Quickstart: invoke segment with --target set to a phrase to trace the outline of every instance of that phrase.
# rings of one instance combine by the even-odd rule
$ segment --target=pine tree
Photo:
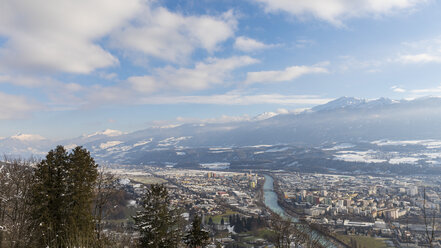
[[[44,247],[65,247],[63,245],[67,239],[68,233],[67,227],[69,226],[69,201],[67,185],[67,177],[69,169],[68,159],[68,155],[64,147],[58,146],[55,150],[51,150],[47,155],[45,159],[38,164],[35,173],[35,183],[32,192],[32,203],[33,207],[32,216],[37,242],[37,246]]]
[[[147,190],[143,198],[142,204],[143,210],[134,217],[136,226],[141,235],[139,242],[141,248],[174,248],[178,246],[182,238],[182,234],[181,229],[183,221],[179,210],[175,207],[171,206],[168,192],[164,185],[156,184],[152,184]]]
[[[190,248],[203,247],[209,244],[209,233],[206,231],[202,230],[202,222],[200,217],[199,216],[195,216],[192,222],[192,226],[190,230],[184,239],[185,244]]]
[[[91,247],[94,241],[94,220],[91,209],[94,196],[94,189],[98,174],[97,165],[87,150],[81,147],[76,147],[69,156],[69,161],[70,167],[68,183],[68,190],[72,204],[70,210],[71,214],[70,215],[72,224],[69,228],[70,234],[72,236],[74,244],[81,244],[82,246]]]
[[[75,148],[70,154],[65,150],[63,146],[57,146],[55,149],[50,151],[44,160],[37,164],[35,171],[35,182],[31,192],[33,228],[37,247],[88,247],[92,246],[94,234],[94,229],[91,205],[94,196],[93,193],[97,172],[97,166],[87,150],[80,147]]]

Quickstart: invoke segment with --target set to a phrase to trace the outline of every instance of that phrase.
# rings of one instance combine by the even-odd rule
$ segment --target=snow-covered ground
[[[441,165],[441,141],[439,140],[427,139],[429,140],[378,140],[368,143],[372,145],[370,149],[366,150],[357,147],[357,145],[337,144],[330,148],[322,149],[325,151],[335,152],[333,153],[334,159],[352,162],[379,163],[387,162],[391,164],[422,164]],[[420,146],[413,149],[409,149],[408,146]]]
[[[439,140],[435,140],[429,139],[427,140],[379,140],[371,142],[373,144],[380,146],[397,146],[416,145],[420,145],[424,146],[429,149],[436,149],[441,148],[441,141]]]
[[[338,151],[334,156],[335,159],[340,160],[351,162],[356,162],[375,163],[380,163],[387,162],[387,160],[378,158],[376,152],[372,150],[367,150],[369,151]]]

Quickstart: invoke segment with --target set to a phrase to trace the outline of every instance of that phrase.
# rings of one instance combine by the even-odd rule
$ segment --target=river
[[[298,219],[291,216],[287,214],[284,210],[278,203],[278,197],[274,190],[274,179],[268,175],[264,175],[265,181],[263,188],[264,192],[264,204],[270,209],[281,216],[290,218],[294,222],[298,222]],[[308,233],[313,236],[314,239],[318,239],[320,243],[325,247],[336,248],[336,246],[330,241],[329,241],[327,237],[315,231],[311,230],[308,225],[302,225],[302,228]]]
[[[264,193],[264,201],[265,205],[275,213],[276,213],[283,217],[286,217],[287,215],[283,208],[282,209],[278,203],[278,197],[276,193],[274,191],[274,180],[271,176],[265,175],[264,174],[265,180],[265,182],[263,187]],[[293,220],[297,222],[297,219]]]

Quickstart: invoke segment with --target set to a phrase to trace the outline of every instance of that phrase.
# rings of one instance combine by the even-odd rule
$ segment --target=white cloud
[[[119,85],[115,86],[108,86],[94,85],[90,87],[85,96],[84,104],[87,107],[95,107],[104,104],[115,104],[124,103],[131,104],[129,103],[135,104],[137,96],[131,87],[123,86]]]
[[[393,56],[367,60],[360,60],[351,56],[340,56],[339,69],[342,72],[352,69],[362,69],[367,72],[374,73],[381,71],[383,67],[387,66],[391,64],[414,65],[437,64],[441,63],[441,37],[433,37],[435,38],[401,43],[398,49],[400,51]],[[400,90],[398,87],[396,91]]]
[[[234,92],[230,92],[225,94],[210,95],[196,96],[198,95],[188,96],[158,96],[146,97],[140,100],[139,104],[178,104],[182,103],[201,104],[235,105],[271,104],[296,105],[314,105],[326,103],[334,99],[322,98],[318,96],[310,95],[293,95],[271,94],[258,94],[252,95]]]
[[[146,6],[142,14],[136,22],[129,26],[125,27],[111,37],[111,43],[117,48],[136,54],[141,53],[168,61],[179,63],[185,62],[195,49],[202,48],[210,52],[216,51],[220,43],[233,36],[237,23],[232,11],[227,12],[222,15],[217,17],[207,16],[186,16],[171,12],[163,7],[153,8]]]
[[[30,142],[35,141],[39,141],[47,139],[40,135],[30,134],[18,134],[10,137],[11,139],[15,139],[17,140]]]
[[[248,115],[236,116],[223,115],[221,116],[222,117],[201,119],[199,118],[178,117],[176,119],[177,123],[181,124],[190,123],[200,123],[204,124],[209,123],[228,123],[235,122],[250,121],[251,119]]]
[[[45,1],[23,0],[4,0],[0,9],[0,35],[5,36],[7,41],[0,49],[0,65],[12,69],[16,68],[39,71],[44,70],[86,74],[98,68],[111,66],[118,63],[118,59],[102,48],[96,41],[107,35],[114,29],[123,24],[137,12],[141,5],[141,0],[91,0],[87,1],[79,0],[49,0]]]
[[[177,68],[168,66],[164,68],[156,69],[152,75],[130,77],[119,85],[106,87],[102,86],[95,86],[90,89],[89,94],[86,98],[89,105],[93,106],[108,103],[147,104],[176,104],[183,103],[206,104],[235,105],[266,104],[264,103],[277,104],[300,104],[309,105],[325,103],[330,100],[314,96],[269,94],[250,95],[242,92],[232,91],[226,94],[204,95],[182,95],[181,91],[198,91],[213,88],[220,85],[224,86],[229,84],[233,71],[244,66],[259,62],[258,60],[248,56],[235,56],[223,59],[215,58],[210,58],[203,62],[199,62],[192,68]],[[276,82],[292,80],[305,74],[318,73],[325,73],[329,71],[324,67],[329,64],[326,62],[313,66],[297,66],[289,67],[282,71],[273,71],[249,72],[245,83]]]
[[[398,59],[399,62],[406,64],[429,63],[440,63],[441,61],[441,56],[437,55],[435,55],[424,53],[420,53],[422,54],[406,55],[401,55]]]
[[[228,80],[232,71],[236,70],[238,68],[259,62],[257,60],[248,56],[236,56],[225,59],[213,58],[206,59],[206,61],[197,63],[193,68],[177,68],[169,66],[164,68],[157,69],[154,74],[155,75],[130,77],[127,81],[135,91],[142,93],[152,93],[161,89],[172,90],[201,90],[209,88],[215,85],[225,84]]]
[[[248,56],[234,56],[226,59],[210,58],[204,62],[197,63],[194,68],[189,69],[187,68],[181,68],[177,69],[172,67],[168,67],[157,70],[157,77],[161,82],[170,84],[173,88],[185,90],[202,90],[214,85],[218,85],[227,83],[231,72],[241,67],[253,64],[258,62],[258,60]]]
[[[342,25],[342,21],[348,18],[368,16],[377,16],[388,15],[397,11],[408,9],[410,9],[421,3],[427,2],[424,0],[321,0],[323,1],[311,0],[253,0],[261,4],[262,4],[267,12],[276,12],[281,11],[286,12],[301,18],[307,17],[309,16],[329,22],[335,25]]]
[[[436,38],[415,41],[411,42],[406,42],[402,44],[402,49],[401,53],[396,56],[396,58],[391,60],[391,62],[395,62],[405,64],[420,64],[437,63],[441,63],[441,37],[434,37]]]
[[[0,84],[10,84],[15,86],[27,88],[32,89],[37,89],[42,92],[46,95],[48,100],[47,105],[52,105],[51,109],[71,109],[77,106],[83,102],[82,98],[84,93],[88,88],[81,85],[77,83],[69,82],[62,82],[49,77],[40,77],[36,76],[32,77],[28,76],[22,76],[0,75]]]
[[[86,97],[87,105],[93,106],[105,103],[119,103],[140,104],[136,99],[141,99],[146,96],[167,92],[169,93],[183,91],[197,91],[211,88],[215,86],[228,84],[231,79],[231,75],[233,71],[241,67],[259,62],[258,60],[248,56],[233,56],[233,57],[221,59],[219,58],[208,58],[206,61],[197,63],[193,68],[177,68],[169,66],[154,70],[153,75],[137,76],[130,77],[125,81],[115,86],[104,86],[96,85],[88,89],[88,94]]]
[[[257,83],[266,83],[279,82],[290,81],[307,74],[326,73],[328,72],[327,68],[319,65],[317,66],[296,66],[288,67],[283,70],[277,71],[268,71],[248,72],[247,77],[245,82],[248,84]]]
[[[300,39],[295,42],[295,47],[298,48],[303,48],[311,46],[317,43],[314,40]]]
[[[397,86],[392,86],[391,89],[395,92],[399,93],[403,93],[407,91],[401,87]]]
[[[410,92],[416,94],[426,94],[424,95],[430,94],[428,95],[432,94],[441,93],[441,86],[437,86],[439,87],[430,88],[418,89],[411,90]]]
[[[356,58],[352,56],[346,56],[348,55],[344,56],[340,56],[339,58],[341,60],[337,63],[338,67],[338,71],[343,72],[354,69],[359,69],[369,73],[375,73],[381,71],[382,67],[386,64],[391,62],[390,59],[383,59],[365,60],[361,60]]]
[[[111,73],[99,72],[97,75],[102,78],[109,80],[115,80],[118,76],[118,74],[113,72],[114,73]]]
[[[131,88],[140,93],[148,93],[146,94],[152,93],[158,90],[162,86],[154,77],[150,76],[134,76],[127,79],[128,83],[131,85]]]
[[[391,89],[395,92],[402,93],[406,93],[407,97],[403,99],[410,100],[412,100],[423,97],[430,96],[440,96],[441,94],[441,85],[438,86],[415,89],[405,89],[401,87],[395,86],[391,87]]]
[[[30,117],[32,112],[42,108],[39,104],[29,101],[26,97],[22,96],[11,95],[0,92],[0,120],[16,119]]]
[[[270,48],[276,46],[272,44],[266,44],[251,38],[240,36],[241,37],[237,37],[235,41],[234,46],[235,49],[247,52],[264,49]]]
[[[66,83],[58,81],[49,77],[41,77],[33,76],[35,77],[25,76],[18,76],[4,75],[0,75],[0,83],[8,83],[17,86],[28,88],[50,88],[53,90],[58,89],[59,91],[70,92],[76,92],[82,90],[83,88],[82,86],[76,83]]]
[[[105,0],[78,1],[74,0],[49,0],[44,2],[28,0],[4,0],[0,9],[0,36],[5,38],[6,42],[0,45],[0,68],[16,71],[47,72],[62,72],[87,74],[97,69],[117,65],[120,61],[98,43],[104,38],[109,37],[109,41],[113,48],[119,49],[128,54],[143,54],[178,63],[186,62],[195,50],[201,48],[211,53],[217,50],[222,42],[234,36],[237,22],[232,10],[218,16],[201,15],[197,16],[185,15],[172,12],[162,7],[153,7],[153,1],[135,0],[115,0],[110,2]],[[109,74],[104,77],[112,79],[116,75]]]

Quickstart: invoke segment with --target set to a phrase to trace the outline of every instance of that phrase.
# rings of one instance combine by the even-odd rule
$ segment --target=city
[[[406,248],[441,248],[441,0],[62,0],[0,0],[0,248]]]
[[[441,240],[441,236],[437,228],[439,224],[440,192],[439,188],[441,177],[435,176],[412,176],[378,177],[366,175],[344,175],[271,171],[228,172],[224,171],[196,170],[150,167],[146,167],[142,171],[118,170],[112,171],[134,189],[137,195],[142,195],[142,183],[157,178],[165,181],[171,191],[175,201],[191,206],[188,211],[203,213],[206,223],[210,218],[215,220],[215,225],[207,227],[212,229],[214,239],[224,245],[234,241],[234,227],[229,225],[230,217],[235,214],[265,218],[269,217],[273,209],[265,203],[263,191],[264,175],[274,177],[274,189],[278,196],[278,202],[285,212],[312,226],[346,244],[351,237],[364,237],[376,240],[390,247],[419,247],[427,242],[426,231],[432,232],[432,219],[436,217],[435,234],[437,242]],[[229,236],[216,239],[217,231],[228,230]]]

